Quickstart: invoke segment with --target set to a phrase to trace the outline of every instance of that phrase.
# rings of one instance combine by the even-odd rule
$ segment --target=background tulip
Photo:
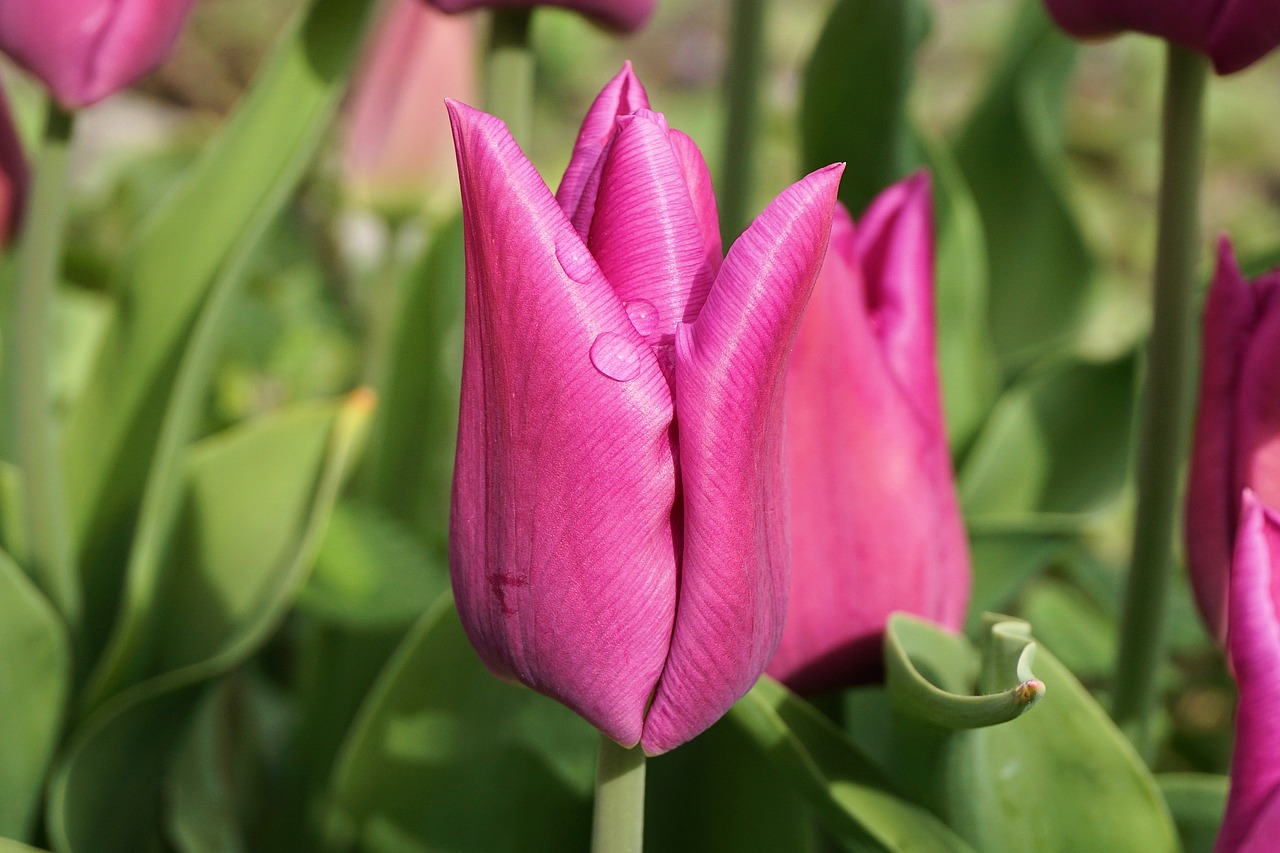
[[[1280,686],[1280,614],[1277,610],[1277,580],[1280,576],[1280,515],[1262,503],[1257,495],[1246,490],[1230,579],[1229,608],[1231,622],[1228,634],[1229,655],[1239,689],[1230,794],[1216,849],[1225,853],[1273,850],[1280,825]]]
[[[1200,396],[1190,470],[1186,521],[1187,553],[1193,589],[1202,614],[1210,629],[1220,638],[1225,637],[1227,580],[1239,514],[1240,489],[1251,488],[1269,505],[1280,505],[1280,358],[1280,270],[1249,284],[1241,273],[1227,240],[1220,243],[1217,269],[1205,308]]]
[[[787,545],[782,490],[781,393],[785,356],[825,250],[841,167],[818,171],[778,196],[722,260],[716,209],[706,166],[694,142],[647,109],[646,93],[628,66],[600,94],[586,118],[556,202],[498,118],[451,103],[462,188],[468,263],[463,380],[451,534],[451,568],[457,604],[469,636],[489,668],[564,702],[616,741],[657,755],[711,725],[756,681],[777,645],[786,609]]]
[[[1280,45],[1280,8],[1273,0],[1094,0],[1045,0],[1050,13],[1062,28],[1077,37],[1092,38],[1114,34],[1126,30],[1140,31],[1184,45],[1210,57],[1219,73],[1226,74],[1243,69]]]
[[[427,0],[443,11],[453,13],[482,8],[532,8],[540,6],[554,6],[574,10],[607,27],[623,31],[632,31],[643,27],[653,13],[656,0]]]
[[[10,240],[18,228],[24,203],[28,178],[27,162],[15,129],[4,92],[0,89],[0,249]]]
[[[420,0],[398,0],[387,8],[371,41],[362,66],[353,86],[343,158],[343,172],[348,186],[359,202],[396,212],[419,209],[426,197],[456,186],[450,135],[439,107],[446,95],[467,102],[477,93],[474,22],[469,19],[448,17]]]
[[[46,84],[56,99],[68,109],[86,106],[123,89],[158,66],[170,51],[195,0],[8,0],[0,5],[0,49]]]
[[[873,203],[857,228],[842,206],[835,216],[830,247],[789,363],[785,406],[791,488],[793,567],[790,607],[783,639],[768,672],[798,691],[811,692],[864,681],[880,669],[880,641],[889,613],[906,610],[958,630],[963,622],[970,584],[968,549],[956,494],[944,426],[936,361],[931,203],[928,179],[922,174],[889,188]]]

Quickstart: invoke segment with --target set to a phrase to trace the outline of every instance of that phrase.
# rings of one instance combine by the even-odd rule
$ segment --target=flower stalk
[[[725,93],[727,109],[720,200],[723,241],[730,244],[748,225],[760,123],[760,94],[763,59],[763,29],[765,14],[765,0],[734,0],[731,13],[730,52],[726,74]]]
[[[638,746],[630,749],[620,746],[607,735],[601,734],[596,777],[592,840],[592,853],[640,853],[643,849],[643,836],[646,760],[644,751]]]
[[[1208,65],[1202,56],[1172,43],[1168,47],[1163,115],[1162,170],[1158,204],[1158,231],[1153,294],[1153,325],[1147,348],[1136,463],[1137,507],[1131,561],[1123,605],[1113,716],[1143,754],[1150,753],[1150,715],[1154,705],[1158,670],[1164,655],[1169,575],[1173,564],[1173,532],[1182,466],[1187,449],[1192,403],[1191,381],[1194,364],[1194,300],[1199,254],[1199,194],[1202,165],[1202,112]]]
[[[67,622],[73,627],[79,619],[80,593],[62,488],[63,478],[57,446],[58,431],[56,427],[50,383],[50,343],[53,311],[59,278],[67,204],[68,156],[74,116],[51,101],[41,146],[36,159],[34,179],[20,245],[14,307],[16,372],[18,383],[19,456],[24,479],[24,508],[27,528],[29,560],[35,578]]]
[[[516,140],[527,147],[532,127],[534,88],[534,57],[530,42],[533,9],[494,9],[491,19],[489,39],[485,56],[484,98],[486,111],[503,119]]]

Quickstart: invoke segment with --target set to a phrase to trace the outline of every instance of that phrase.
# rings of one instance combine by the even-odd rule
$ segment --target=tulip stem
[[[493,10],[490,22],[490,32],[485,61],[485,107],[488,112],[504,120],[515,139],[526,148],[530,145],[534,92],[534,57],[530,42],[532,9],[500,9]]]
[[[621,746],[606,735],[601,734],[596,781],[592,841],[592,853],[640,853],[643,849],[643,833],[646,759],[643,750],[638,746],[629,749]]]
[[[60,274],[67,205],[69,147],[74,122],[71,114],[50,101],[42,142],[36,156],[33,183],[19,248],[18,271],[13,311],[19,457],[24,480],[24,507],[27,536],[27,561],[34,577],[71,627],[79,620],[80,592],[63,493],[63,476],[57,443],[59,435],[50,380],[50,348],[54,307]]]
[[[726,72],[725,91],[727,111],[724,141],[721,188],[719,198],[723,238],[727,246],[748,226],[751,196],[754,183],[756,151],[759,139],[761,78],[763,67],[763,29],[765,14],[765,0],[733,0],[730,36],[730,52]]]
[[[1194,309],[1200,244],[1199,189],[1202,166],[1202,114],[1208,62],[1201,56],[1171,43],[1168,47],[1163,115],[1162,170],[1158,202],[1158,228],[1153,291],[1153,325],[1147,345],[1136,463],[1137,508],[1133,534],[1131,564],[1123,605],[1113,716],[1144,756],[1152,751],[1150,717],[1156,703],[1158,670],[1164,657],[1168,584],[1173,565],[1174,530],[1182,468],[1189,438],[1194,360]]]

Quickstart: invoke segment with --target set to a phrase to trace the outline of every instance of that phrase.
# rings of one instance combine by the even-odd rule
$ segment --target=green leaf
[[[331,519],[315,567],[299,597],[299,607],[323,620],[352,627],[373,629],[399,626],[402,630],[417,619],[449,585],[448,567],[437,554],[426,552],[420,540],[402,523],[375,505],[353,501],[338,503]]]
[[[887,777],[832,723],[777,682],[765,676],[730,711],[729,718],[744,729],[797,791],[807,798],[828,830],[845,842],[857,844],[866,849],[889,851],[971,851],[970,847],[929,812],[896,796]]]
[[[58,851],[137,851],[154,835],[159,818],[158,792],[166,769],[210,681],[239,664],[263,644],[297,594],[317,549],[325,523],[368,421],[371,400],[358,391],[345,406],[308,406],[206,441],[192,449],[189,467],[189,495],[171,557],[173,567],[162,590],[148,656],[139,658],[133,677],[156,674],[110,698],[80,725],[55,773],[49,794],[48,829]]]
[[[978,850],[1081,850],[1122,853],[1134,850],[1161,852],[1178,850],[1174,825],[1150,773],[1125,738],[1076,679],[1041,644],[1036,656],[1036,672],[1046,686],[1045,697],[1030,714],[994,727],[948,732],[893,711],[885,691],[857,690],[851,712],[860,715],[850,733],[878,765],[908,787],[914,799],[942,816],[944,821]]]
[[[816,828],[807,804],[785,776],[778,774],[755,740],[731,720],[722,720],[689,742],[647,763],[645,845],[651,850],[694,850],[709,853],[816,853],[820,850]]]
[[[8,838],[0,838],[0,853],[47,853],[43,849],[30,846]]]
[[[1117,496],[1128,472],[1135,384],[1135,359],[1130,355],[1108,363],[1092,363],[1073,359],[1038,370],[1002,396],[979,434],[959,473],[960,498],[967,517],[1018,515],[1029,513],[1080,513],[1098,509]]]
[[[1157,775],[1156,779],[1176,823],[1185,853],[1214,853],[1216,840],[1225,810],[1230,780],[1225,776],[1195,773],[1166,773]]]
[[[0,757],[0,834],[17,838],[28,838],[41,800],[46,773],[59,738],[70,681],[70,648],[64,625],[51,605],[5,552],[0,552]]]
[[[404,280],[394,315],[396,322],[377,391],[381,402],[360,482],[362,496],[377,502],[393,516],[423,532],[425,541],[443,551],[446,543],[461,372],[464,279],[462,219],[458,215],[436,231],[434,243],[420,265]]]
[[[7,552],[15,561],[20,563],[26,558],[26,535],[24,517],[23,488],[22,475],[19,468],[7,462],[0,461],[0,548]]]
[[[886,688],[896,708],[934,725],[950,729],[973,729],[1009,722],[1031,709],[1043,697],[1044,685],[1033,677],[1030,667],[1036,648],[1026,623],[1015,620],[997,621],[989,625],[980,696],[973,693],[974,682],[979,682],[977,669],[964,639],[945,632],[926,621],[901,612],[891,615],[885,635]]]
[[[527,689],[502,682],[484,669],[464,633],[450,595],[446,594],[420,619],[378,681],[348,738],[335,770],[326,827],[331,849],[381,851],[435,850],[533,853],[585,849],[589,835],[590,797],[598,736],[591,727],[566,708]]]
[[[64,445],[71,518],[86,582],[86,638],[90,649],[100,645],[114,617],[127,536],[147,472],[171,384],[199,308],[230,260],[254,244],[285,203],[313,154],[345,87],[347,72],[362,37],[369,0],[319,0],[279,46],[234,116],[185,178],[154,213],[127,252],[118,283],[119,305],[96,360],[96,367],[69,418]]]
[[[906,174],[919,159],[912,150],[910,133],[906,120],[906,105],[914,54],[927,29],[926,9],[916,0],[839,0],[828,18],[805,73],[801,107],[801,124],[806,172],[837,162],[847,162],[839,196],[856,216],[879,192]]]
[[[1000,365],[993,348],[987,320],[988,299],[987,288],[986,237],[974,198],[950,151],[943,144],[928,140],[923,141],[932,175],[937,222],[936,268],[936,303],[938,364],[950,445],[953,452],[966,446],[987,415],[1000,390]]]
[[[1063,192],[1065,165],[1061,128],[1066,87],[1074,61],[1076,47],[1050,23],[1039,0],[1025,0],[993,82],[961,133],[955,151],[981,212],[989,250],[991,327],[997,352],[1008,373],[1016,372],[1044,355],[1059,352],[1074,341],[1082,321],[1094,271],[1092,258]]]
[[[169,810],[165,818],[167,835],[175,849],[184,853],[243,853],[245,846],[236,810],[236,793],[229,763],[231,721],[224,718],[229,692],[225,689],[209,692],[194,714],[193,725],[177,750],[165,779],[164,791]]]
[[[970,600],[968,628],[975,631],[983,612],[1006,610],[1012,600],[1026,584],[1050,566],[1080,538],[1083,520],[1074,516],[1026,515],[1001,518],[988,517],[969,522],[971,560],[973,568],[973,586]]]

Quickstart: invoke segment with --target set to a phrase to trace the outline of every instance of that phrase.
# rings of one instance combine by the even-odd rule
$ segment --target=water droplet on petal
[[[591,347],[589,355],[592,363],[600,373],[612,379],[625,382],[636,378],[641,371],[641,354],[635,345],[622,336],[611,332],[604,332],[597,337]]]
[[[572,279],[579,282],[587,282],[591,280],[593,262],[587,249],[581,242],[575,240],[566,245],[557,245],[555,252],[557,259],[565,273]]]
[[[656,330],[659,322],[659,316],[656,307],[649,301],[642,299],[634,299],[624,302],[624,306],[633,326],[641,336],[648,337]]]

